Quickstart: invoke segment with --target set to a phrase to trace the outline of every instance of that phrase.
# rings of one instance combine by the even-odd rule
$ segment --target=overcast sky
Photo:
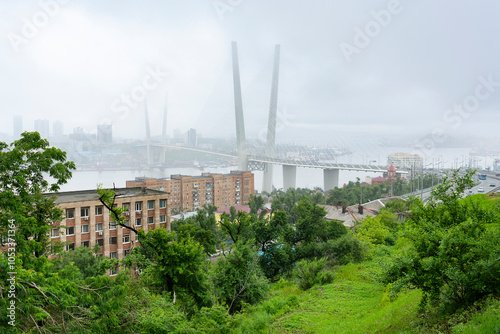
[[[500,118],[500,46],[498,42],[500,2],[492,0],[440,0],[341,1],[337,0],[188,0],[96,0],[92,1],[78,0],[1,0],[0,5],[0,79],[1,113],[0,132],[13,135],[13,115],[22,115],[25,130],[33,130],[34,119],[62,120],[66,134],[77,126],[94,133],[98,123],[112,122],[115,136],[141,138],[145,136],[142,92],[147,99],[153,134],[161,134],[162,117],[168,92],[168,133],[196,128],[203,136],[224,137],[234,135],[234,108],[231,63],[231,41],[237,41],[243,91],[243,105],[248,136],[262,136],[267,126],[274,45],[281,44],[281,57],[279,99],[278,141],[314,138],[320,141],[365,133],[389,136],[410,134],[422,137],[429,134],[497,135]],[[124,99],[134,94],[128,107]],[[449,109],[465,104],[464,108]]]

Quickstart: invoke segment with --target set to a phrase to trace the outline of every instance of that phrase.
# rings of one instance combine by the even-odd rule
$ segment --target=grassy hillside
[[[355,333],[403,331],[409,328],[411,322],[415,317],[420,294],[418,291],[412,291],[402,294],[395,302],[389,302],[384,293],[384,287],[373,278],[378,266],[373,262],[366,262],[361,264],[351,264],[341,268],[334,283],[321,287],[317,287],[308,292],[301,295],[298,307],[292,313],[276,318],[272,325],[271,333],[282,333],[286,332],[299,333]]]
[[[276,284],[272,298],[260,305],[247,308],[243,314],[236,318],[237,326],[235,333],[500,333],[500,297],[490,297],[464,310],[461,310],[453,315],[442,315],[438,313],[418,314],[418,306],[421,295],[420,290],[410,290],[401,294],[394,300],[390,300],[383,285],[377,281],[377,275],[381,267],[379,261],[371,260],[356,264],[349,264],[338,269],[336,280],[331,284],[315,287],[307,291],[300,291],[293,282],[282,280]]]

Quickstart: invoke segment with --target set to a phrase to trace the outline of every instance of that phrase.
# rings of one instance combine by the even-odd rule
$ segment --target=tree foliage
[[[269,287],[268,282],[263,274],[259,265],[258,256],[254,250],[251,241],[246,243],[242,241],[235,244],[231,253],[220,259],[215,264],[211,276],[213,286],[216,299],[228,308],[229,312],[233,313],[240,310],[245,303],[250,304],[254,304],[264,299],[269,292]]]
[[[473,185],[473,172],[470,171],[461,176],[457,170],[432,192],[433,197],[427,206],[417,200],[411,212],[411,218],[407,223],[402,234],[412,242],[411,247],[404,253],[395,257],[390,266],[385,270],[384,282],[392,284],[392,291],[396,293],[405,287],[416,287],[423,291],[421,310],[427,305],[444,307],[453,309],[463,304],[471,303],[487,294],[500,292],[500,216],[498,211],[473,199],[462,200],[464,190]]]
[[[190,235],[195,240],[199,242],[202,246],[206,255],[209,256],[216,252],[216,246],[221,243],[223,238],[220,230],[217,226],[214,214],[215,208],[214,206],[203,209],[199,209],[194,217],[180,219],[171,223],[171,227],[172,231],[176,231],[179,235],[184,236]]]
[[[73,162],[66,161],[66,153],[54,147],[50,147],[48,141],[41,138],[38,132],[24,132],[19,139],[9,145],[0,141],[0,237],[6,238],[10,219],[13,220],[16,227],[16,232],[13,238],[16,244],[16,250],[24,268],[42,268],[45,264],[45,256],[49,251],[50,240],[49,233],[52,222],[62,219],[62,211],[55,207],[54,198],[43,194],[48,191],[57,191],[61,185],[67,182],[71,177],[71,172],[75,167]],[[51,177],[52,183],[45,179],[46,174]]]
[[[179,237],[175,232],[170,232],[163,228],[159,228],[148,232],[142,239],[141,247],[138,248],[140,253],[149,258],[152,264],[145,271],[145,275],[151,277],[150,285],[157,286],[163,290],[171,293],[172,298],[176,290],[181,291],[190,295],[194,298],[198,306],[204,306],[206,303],[206,278],[203,269],[203,264],[206,258],[201,245],[189,236],[183,236]],[[146,250],[153,250],[151,253]],[[141,229],[140,234],[144,233]]]

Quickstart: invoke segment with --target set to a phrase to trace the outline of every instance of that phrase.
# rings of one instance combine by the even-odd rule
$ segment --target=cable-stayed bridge
[[[167,149],[180,149],[212,154],[228,157],[237,158],[239,170],[258,170],[263,171],[263,190],[270,192],[272,189],[273,165],[281,165],[283,169],[283,181],[284,189],[295,188],[297,167],[316,168],[323,168],[324,180],[324,190],[327,191],[338,186],[340,170],[375,172],[386,172],[388,166],[381,166],[366,164],[339,163],[327,158],[321,159],[314,158],[304,152],[298,158],[291,158],[276,151],[276,132],[279,76],[280,56],[280,45],[275,45],[272,80],[265,148],[264,154],[248,154],[245,131],[238,54],[236,42],[232,42],[232,64],[234,96],[234,108],[236,124],[236,153],[232,153],[214,151],[192,147],[175,146],[166,144],[166,108],[164,114],[163,131],[161,143],[152,143],[151,140],[147,107],[145,104],[146,134],[146,141],[148,162],[151,166],[151,147],[163,148],[160,159],[163,163]],[[406,171],[400,171],[401,174],[406,174]]]

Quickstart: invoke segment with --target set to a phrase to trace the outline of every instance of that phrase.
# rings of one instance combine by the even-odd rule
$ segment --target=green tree
[[[244,303],[251,304],[255,304],[266,298],[269,292],[269,284],[261,270],[258,261],[258,256],[252,246],[252,241],[246,243],[241,241],[235,244],[231,252],[216,262],[211,273],[211,280],[215,296],[218,301],[227,306],[229,314],[239,311]]]
[[[96,244],[94,250],[91,250],[87,247],[78,247],[73,251],[69,252],[65,251],[60,254],[60,256],[52,260],[55,270],[59,270],[72,263],[80,270],[80,278],[84,280],[89,277],[94,277],[106,274],[106,271],[117,265],[117,260],[114,260],[98,255],[100,247]]]
[[[215,210],[211,207],[205,207],[211,211],[207,211],[202,209],[197,210],[197,214],[193,217],[176,220],[171,223],[171,227],[172,231],[176,231],[180,235],[189,235],[202,245],[206,255],[214,254],[216,250],[215,248],[222,240],[222,234],[217,225],[215,217],[213,213]]]
[[[294,228],[286,237],[289,242],[294,245],[301,242],[308,242],[317,241],[320,233],[324,228],[326,211],[325,209],[307,200],[302,200],[292,209],[292,214],[296,214],[296,221],[293,226]]]
[[[203,247],[193,239],[189,230],[185,230],[181,233],[171,232],[163,228],[152,230],[146,234],[142,229],[138,230],[125,224],[125,220],[122,214],[122,208],[114,206],[116,191],[98,187],[99,199],[110,212],[112,218],[120,227],[129,229],[138,235],[140,246],[135,248],[132,253],[135,257],[126,263],[130,266],[136,266],[144,269],[144,276],[151,279],[151,284],[157,287],[161,290],[169,292],[173,299],[176,295],[176,291],[186,294],[193,298],[198,306],[205,306],[207,302],[206,286],[206,276],[203,270],[203,265],[206,260]]]
[[[161,228],[150,231],[146,234],[141,230],[138,233],[143,234],[141,246],[135,249],[151,261],[151,265],[146,268],[144,273],[145,277],[150,277],[150,284],[170,293],[173,299],[176,293],[185,293],[193,297],[198,306],[206,306],[207,302],[206,275],[203,270],[203,266],[206,260],[202,246],[190,236],[182,236],[178,237],[176,233],[167,231],[166,229]]]
[[[249,204],[250,210],[250,214],[258,215],[259,211],[264,210],[264,201],[262,197],[260,196],[258,196],[250,195]]]
[[[269,221],[265,220],[259,219],[254,222],[252,226],[256,243],[262,252],[265,252],[267,248],[273,244],[273,242],[283,236],[285,232],[289,227],[287,220],[287,214],[283,211],[276,211],[273,215]]]
[[[473,186],[473,170],[461,175],[456,171],[433,189],[431,200],[425,205],[417,199],[411,210],[411,215],[403,231],[403,236],[412,241],[411,247],[402,254],[398,255],[385,270],[384,281],[392,284],[392,292],[396,293],[405,287],[415,287],[421,289],[423,293],[421,309],[428,305],[453,309],[461,305],[473,302],[487,294],[500,292],[500,217],[497,209],[486,205],[478,199],[462,200],[464,190]]]
[[[7,238],[10,222],[15,225],[15,234],[9,237],[15,240],[17,255],[24,268],[38,269],[43,267],[49,250],[50,240],[49,233],[53,222],[62,218],[62,211],[56,207],[54,197],[44,195],[45,192],[59,190],[60,185],[66,183],[72,176],[71,172],[75,167],[74,163],[66,161],[66,153],[54,147],[50,147],[48,141],[41,138],[38,132],[24,132],[19,139],[9,145],[0,141],[0,237]],[[52,183],[45,179],[46,174],[51,177]]]
[[[233,243],[237,243],[240,240],[245,241],[253,237],[253,231],[251,227],[255,218],[255,217],[244,212],[237,212],[231,213],[231,217],[225,213],[221,214],[220,223],[221,228],[226,235],[231,239]]]
[[[288,223],[288,219],[287,214],[283,211],[276,211],[269,221],[265,220],[260,220],[255,221],[252,227],[254,234],[256,246],[260,249],[260,265],[266,277],[273,278],[281,272],[289,271],[294,261],[294,256],[292,248],[289,244],[285,244],[284,239],[285,235],[293,233],[293,229]]]

